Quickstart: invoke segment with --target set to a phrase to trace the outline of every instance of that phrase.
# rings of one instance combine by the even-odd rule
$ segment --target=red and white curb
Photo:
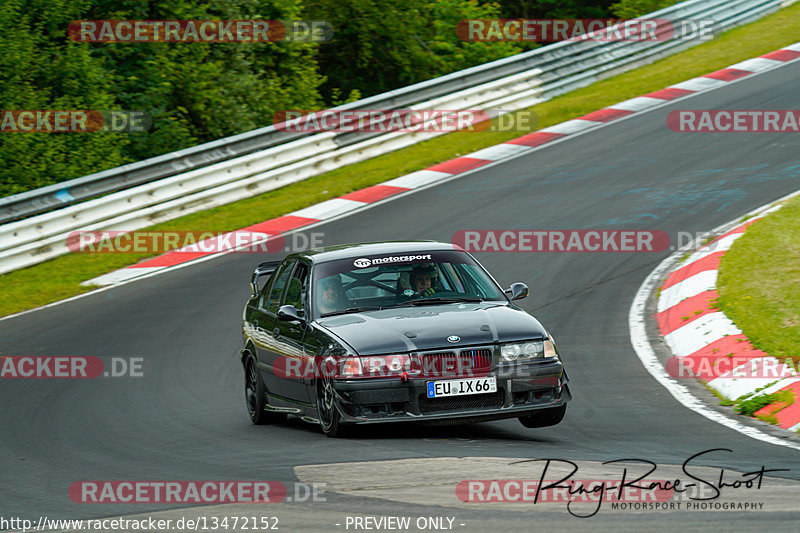
[[[740,351],[736,357],[755,365],[764,365],[768,356],[762,352],[755,352],[751,345],[735,346],[747,342],[740,332],[712,340],[715,335],[710,326],[687,339],[679,339],[680,335],[669,337],[674,346],[681,341],[684,350],[690,349],[697,338],[709,336],[703,348],[684,356],[674,355],[665,361],[657,352],[656,346],[668,343],[664,335],[696,322],[698,327],[704,317],[718,312],[710,305],[711,297],[706,302],[706,307],[691,304],[680,295],[677,288],[668,293],[667,289],[682,286],[690,299],[708,291],[716,291],[716,278],[719,259],[746,228],[776,206],[800,195],[797,191],[748,213],[747,223],[731,222],[713,229],[709,234],[721,236],[714,243],[704,247],[687,256],[686,252],[694,249],[694,243],[681,248],[662,261],[643,281],[632,301],[628,318],[631,345],[644,368],[675,400],[688,409],[705,418],[756,440],[800,451],[800,445],[789,431],[770,432],[747,422],[740,416],[733,416],[726,410],[714,407],[696,395],[688,383],[696,381],[695,377],[708,381],[718,378],[733,368],[714,366],[714,361],[733,366],[734,356],[726,357],[735,349]],[[772,377],[770,389],[764,389],[768,394],[795,382],[795,376],[782,379]],[[767,365],[770,372],[780,375],[786,370],[772,358]],[[652,296],[658,291],[665,294],[662,303],[656,303],[656,310],[651,309]],[[705,319],[736,328],[727,317]],[[653,335],[649,330],[655,314],[658,331]],[[756,366],[751,375],[764,375],[764,366]],[[696,377],[681,373],[687,368],[697,373]],[[677,379],[682,375],[690,379]],[[671,308],[672,313],[663,313]],[[712,365],[703,365],[704,360]],[[798,429],[793,424],[790,429]]]
[[[714,302],[719,296],[716,285],[720,260],[736,240],[741,237],[750,225],[782,206],[777,205],[762,212],[699,249],[674,268],[662,286],[658,299],[656,318],[660,332],[674,356],[667,364],[671,377],[694,377],[699,379],[725,399],[736,400],[746,395],[769,394],[782,390],[794,392],[800,400],[800,377],[794,369],[762,351],[754,348],[742,331],[722,312],[715,308]],[[800,429],[800,401],[787,407],[781,404],[768,405],[755,414],[773,414],[781,428],[793,430]]]
[[[562,138],[584,132],[687,95],[714,89],[741,78],[800,58],[800,42],[790,46],[672,86],[661,90],[628,100],[588,114],[458,158],[373,186],[236,231],[263,234],[263,241],[321,221],[354,211],[381,200],[469,172],[484,165],[532,151],[538,147]],[[199,243],[189,249],[173,251],[87,281],[82,285],[112,285],[211,255],[236,251],[234,246],[220,248]],[[203,248],[214,249],[210,252],[202,252]],[[225,240],[226,236],[218,236],[216,240]],[[248,243],[259,242],[249,238]]]

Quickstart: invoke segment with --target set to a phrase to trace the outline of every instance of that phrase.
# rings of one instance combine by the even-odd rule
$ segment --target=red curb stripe
[[[756,418],[763,415],[770,415],[774,414],[787,406],[786,402],[775,402],[764,407],[754,412],[753,416]]]
[[[713,342],[693,353],[680,359],[685,368],[693,369],[698,379],[705,381],[710,381],[720,376],[712,369],[717,368],[712,364],[721,358],[728,358],[728,354],[732,354],[738,361],[764,357],[768,355],[763,351],[753,348],[751,343],[744,334],[728,335]]]
[[[749,227],[751,225],[761,219],[760,218],[752,219],[721,235],[709,244],[710,245],[719,240],[730,235],[740,233],[744,233]]]
[[[778,421],[778,425],[786,430],[800,422],[800,383],[793,383],[785,387],[780,390],[789,390],[793,392],[795,397],[795,402],[787,407],[784,408],[775,415]]]
[[[242,229],[250,231],[265,233],[272,236],[276,235],[304,226],[320,221],[316,219],[301,217],[290,215],[286,215],[255,224]]]
[[[491,162],[492,161],[466,157],[459,157],[433,166],[426,169],[445,173],[456,174],[482,166]]]
[[[621,117],[634,113],[633,111],[613,108],[609,107],[588,114],[580,117],[578,119],[602,122],[609,122]]]
[[[787,407],[786,402],[778,402],[765,406],[754,413],[754,416],[767,415],[774,415],[777,420],[780,427],[787,429],[795,425],[800,422],[800,383],[796,382],[779,389],[782,391],[793,391],[795,398],[795,402]]]
[[[753,218],[731,230],[713,239],[713,240],[699,248],[701,250],[708,247],[712,246],[719,241],[724,238],[731,235],[736,234],[745,233],[749,226],[761,219],[760,218]]]
[[[796,51],[792,50],[782,49],[760,56],[762,58],[774,60],[781,61],[785,62],[793,60],[800,57],[800,51]]]
[[[662,337],[696,320],[705,315],[719,310],[711,307],[711,302],[719,297],[718,291],[714,290],[706,291],[686,299],[671,307],[657,314],[656,317]]]
[[[212,254],[211,252],[170,252],[128,267],[126,268],[139,268],[162,267],[172,266],[183,263]]]
[[[236,231],[249,231],[265,233],[273,236],[319,221],[315,219],[287,215],[256,224]],[[178,252],[172,251],[125,268],[143,268],[166,267],[184,263],[220,252]]]
[[[726,68],[701,76],[704,77],[726,81],[732,81],[749,75],[754,73],[750,71],[728,68]]]
[[[725,252],[721,251],[712,253],[683,267],[672,272],[667,279],[661,289],[664,290],[681,282],[701,272],[718,269],[719,263],[721,258]]]
[[[566,134],[537,131],[509,141],[506,141],[506,143],[533,147],[541,145],[551,141],[565,136]]]
[[[352,192],[340,197],[340,198],[368,203],[372,203],[377,201],[412,189],[407,188],[383,185],[376,185],[370,187]]]
[[[690,90],[675,88],[665,88],[642,96],[656,98],[667,100],[670,100],[678,98],[691,93],[696,92]]]

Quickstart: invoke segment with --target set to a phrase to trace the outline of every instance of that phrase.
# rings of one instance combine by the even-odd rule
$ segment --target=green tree
[[[500,0],[502,18],[550,19],[589,18],[605,18],[611,15],[609,8],[614,0]]]
[[[611,10],[616,17],[626,19],[635,18],[670,6],[676,4],[680,0],[621,0],[611,6]]]
[[[112,65],[118,100],[125,108],[147,111],[154,118],[151,131],[133,137],[131,155],[139,159],[176,150],[199,143],[270,125],[274,114],[279,110],[316,108],[322,105],[316,88],[325,80],[318,72],[315,57],[318,43],[281,41],[262,43],[119,43],[95,44],[94,53]],[[153,0],[146,2],[135,0],[94,0],[94,7],[90,13],[92,19],[186,20],[299,19],[302,7],[300,3],[283,0],[213,0],[206,3],[184,0]]]
[[[384,92],[517,53],[525,48],[524,44],[511,42],[466,42],[459,39],[456,33],[457,22],[464,19],[495,18],[499,17],[499,6],[493,3],[480,3],[475,0],[408,0],[404,2],[389,0],[320,0],[306,7],[305,18],[328,21],[335,29],[333,40],[320,46],[318,58],[320,69],[328,78],[321,91],[328,102],[337,90],[342,94],[349,94],[354,90],[360,90],[366,96]]]
[[[0,5],[0,51],[0,110],[55,110],[110,109],[114,108],[113,84],[104,68],[102,59],[92,56],[88,45],[66,42],[66,27],[70,21],[81,16],[88,2],[81,0],[4,0]],[[0,196],[10,195],[122,164],[130,160],[123,153],[130,140],[123,134],[101,133],[40,133],[2,132],[0,139]]]

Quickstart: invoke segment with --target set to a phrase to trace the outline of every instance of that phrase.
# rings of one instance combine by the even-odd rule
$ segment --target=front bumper
[[[336,394],[336,404],[343,422],[358,424],[409,421],[425,422],[448,421],[468,423],[524,416],[536,410],[560,406],[571,400],[567,375],[560,361],[552,360],[500,366],[486,374],[497,378],[497,392],[493,393],[437,398],[427,398],[427,382],[457,378],[457,376],[422,379],[413,378],[405,382],[398,377],[387,378],[337,379],[333,383]]]

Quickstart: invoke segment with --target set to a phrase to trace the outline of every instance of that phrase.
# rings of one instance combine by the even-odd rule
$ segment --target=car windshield
[[[317,316],[327,316],[346,313],[405,306],[472,301],[507,301],[502,292],[496,284],[476,262],[467,253],[454,251],[438,252],[418,252],[344,259],[320,264],[314,268],[313,299]]]

